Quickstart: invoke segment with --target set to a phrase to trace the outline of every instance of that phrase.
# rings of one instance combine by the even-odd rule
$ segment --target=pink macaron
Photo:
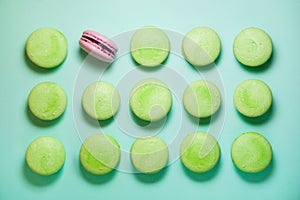
[[[101,34],[94,31],[88,30],[87,30],[83,32],[82,36],[79,41],[79,45],[80,45],[82,49],[94,57],[105,62],[112,62],[115,58],[118,48],[116,44],[111,40],[105,36]]]

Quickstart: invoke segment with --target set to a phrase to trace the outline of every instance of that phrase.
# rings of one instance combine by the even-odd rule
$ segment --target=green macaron
[[[199,80],[192,82],[185,90],[183,96],[183,103],[186,111],[193,116],[199,118],[204,118],[209,117],[215,113],[216,113],[219,108],[220,108],[221,102],[221,95],[219,90],[217,86],[213,83],[209,81],[203,80]]]
[[[120,96],[118,90],[110,83],[103,81],[99,81],[91,84],[86,88],[83,94],[82,99],[82,104],[85,111],[88,115],[95,119],[100,120],[105,120],[110,118],[115,115],[119,108],[120,104]]]
[[[95,134],[88,137],[83,143],[80,149],[80,162],[84,169],[90,173],[97,175],[103,175],[108,173],[112,171],[116,167],[119,162],[121,154],[120,147],[117,141],[111,136],[104,134]]]
[[[232,160],[236,167],[242,171],[250,173],[255,173],[263,171],[271,163],[272,157],[272,149],[270,144],[266,138],[260,134],[255,132],[247,132],[238,136],[233,142],[231,150],[231,154]]]
[[[165,117],[171,108],[172,102],[172,95],[167,85],[161,81],[157,79],[152,78],[148,78],[141,81],[136,84],[133,88],[130,95],[130,105],[131,109],[136,116],[143,120],[148,121],[157,121]]]
[[[220,148],[218,143],[214,137],[207,133],[203,132],[196,132],[186,136],[182,142],[180,148],[180,158],[185,167],[190,170],[197,173],[201,173],[206,172],[210,170],[218,163],[220,156]]]
[[[254,67],[260,66],[261,65],[265,63],[271,56],[272,52],[272,41],[269,35],[264,31],[258,28],[250,27],[252,28],[247,28],[241,31],[235,38],[233,48],[234,54],[237,60],[241,63],[247,66]]]
[[[196,27],[191,30],[187,33],[183,39],[182,44],[182,48],[183,54],[186,60],[191,64],[195,66],[205,66],[210,64],[214,62],[218,57],[220,53],[221,49],[221,41],[217,33],[212,29],[208,27]]]
[[[136,140],[132,145],[130,152],[131,158],[132,163],[137,170],[143,173],[147,174],[151,174],[159,172],[161,170],[167,165],[169,154],[168,148],[165,142],[160,138],[155,136],[150,136],[152,137],[143,137],[136,139]]]
[[[67,105],[67,96],[64,90],[57,84],[53,82],[44,82],[37,84],[31,91],[28,98],[28,102],[29,108],[33,115],[42,120],[53,120],[61,116],[65,110]]]
[[[131,54],[133,58],[138,64],[149,67],[154,67],[159,65],[163,62],[165,61],[169,54],[170,48],[170,42],[168,36],[160,29],[156,27],[150,26],[146,26],[137,30],[133,35],[130,42],[130,48]]]
[[[267,112],[270,108],[272,103],[272,94],[271,90],[267,84],[262,81],[254,79],[248,79],[250,80],[246,80],[239,84],[235,90],[234,95],[234,104],[237,110],[242,114],[248,117],[257,117],[261,116]]]
[[[66,153],[63,145],[61,142],[54,138],[49,136],[43,136],[34,140],[28,147],[26,153],[26,161],[30,169],[36,173],[40,175],[47,176],[54,174],[59,171],[62,167],[65,161]]]
[[[26,52],[29,59],[35,64],[40,67],[45,68],[51,68],[56,67],[62,63],[65,59],[67,55],[68,49],[68,45],[67,40],[63,33],[55,29],[51,28],[40,28],[33,32],[28,38],[26,44]]]

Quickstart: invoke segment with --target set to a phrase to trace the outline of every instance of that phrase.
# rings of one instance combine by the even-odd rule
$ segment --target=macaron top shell
[[[28,98],[28,104],[29,108],[33,115],[42,120],[53,120],[61,116],[65,110],[67,105],[67,96],[64,90],[57,84],[53,82],[44,82],[37,84],[31,91]]]
[[[234,95],[234,104],[237,110],[242,114],[248,117],[257,117],[261,116],[267,112],[270,108],[272,104],[272,94],[271,90],[267,84],[260,80],[254,79],[249,79],[240,83],[235,90]]]
[[[170,42],[168,36],[160,29],[156,27],[152,26],[146,26],[137,30],[133,35],[130,42],[130,46],[131,54],[134,60],[139,64],[143,66],[149,67],[153,67],[158,66],[163,62],[165,61],[169,54],[170,48]]]
[[[117,165],[120,159],[121,154],[120,147],[117,141],[111,136],[104,134],[95,134],[88,137],[83,143],[80,149],[80,160],[83,167],[89,172],[93,174],[100,175],[106,174],[112,171]]]
[[[130,151],[131,153],[131,160],[133,164],[136,169],[143,173],[150,174],[156,173],[165,167],[168,161],[169,153],[167,145],[161,138],[154,136],[150,137],[143,137],[139,138],[133,143]]]
[[[183,54],[186,60],[190,63],[195,66],[205,66],[212,63],[216,60],[220,53],[221,49],[221,41],[217,33],[212,29],[208,27],[196,27],[189,31],[185,36],[182,42],[182,48]]]
[[[91,83],[85,90],[82,97],[82,104],[85,111],[89,116],[95,119],[100,120],[105,120],[111,118],[118,111],[120,104],[120,96],[118,90],[110,83],[103,81],[99,81],[97,82]]]
[[[157,79],[153,78],[147,78],[137,83],[132,90],[130,96],[130,106],[134,114],[141,119],[147,121],[157,121],[165,117],[171,108],[172,104],[172,95],[167,85],[161,81]]]
[[[118,49],[117,45],[110,39],[107,37],[97,32],[91,30],[87,30],[83,32],[82,36],[79,41],[79,44],[83,50],[95,57],[103,61],[107,62],[111,62],[114,60],[117,53]]]
[[[220,156],[220,148],[218,143],[214,137],[207,133],[203,132],[196,132],[186,136],[182,142],[180,148],[180,158],[185,167],[186,167],[190,170],[197,173],[201,173],[206,172],[210,170],[216,165],[219,160]]]
[[[217,86],[213,83],[209,81],[205,80],[198,80],[193,82],[185,89],[183,97],[183,103],[185,108],[188,113],[195,117],[200,118],[204,118],[209,117],[215,113],[217,112],[220,107],[221,103],[221,95],[219,90]]]
[[[65,59],[67,55],[68,50],[68,46],[66,37],[59,31],[55,29],[51,28],[40,28],[32,33],[28,38],[26,44],[26,53],[29,59],[35,64],[40,67],[45,68],[53,68],[61,64]]]
[[[272,157],[272,149],[270,144],[266,138],[260,134],[255,132],[247,132],[238,136],[234,141],[232,145],[231,152],[232,160],[236,167],[242,171],[250,173],[255,173],[263,171],[271,163]]]
[[[48,176],[53,174],[57,172],[63,165],[65,161],[66,153],[63,145],[61,142],[54,138],[49,136],[43,136],[34,140],[28,147],[26,153],[26,161],[30,169],[34,171],[36,173],[41,175]]]
[[[252,27],[243,30],[237,35],[234,41],[234,47],[233,45],[234,54],[237,60],[241,63],[247,66],[254,67],[260,66],[261,65],[265,63],[271,56],[272,52],[272,41],[269,35],[264,31],[258,28]]]

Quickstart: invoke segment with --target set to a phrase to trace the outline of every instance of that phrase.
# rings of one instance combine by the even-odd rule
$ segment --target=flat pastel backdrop
[[[300,107],[299,102],[300,69],[299,65],[300,29],[300,0],[254,0],[248,1],[236,0],[220,1],[214,0],[206,1],[202,0],[194,1],[190,0],[178,1],[157,0],[145,1],[130,0],[124,1],[111,0],[105,1],[88,0],[84,1],[32,0],[23,1],[15,0],[0,0],[1,43],[0,54],[1,77],[0,81],[1,93],[1,129],[0,150],[1,154],[0,175],[0,200],[29,199],[169,199],[279,199],[300,200],[300,152],[298,148],[300,143],[299,120]],[[79,50],[78,40],[83,30],[92,29],[111,37],[127,31],[138,28],[144,25],[152,25],[176,31],[183,34],[196,26],[209,26],[216,30],[222,41],[222,53],[217,65],[223,79],[226,96],[224,96],[226,112],[225,124],[219,141],[222,152],[222,157],[216,169],[209,173],[198,175],[188,172],[178,160],[160,174],[149,177],[116,171],[105,177],[96,177],[88,174],[80,167],[78,156],[81,141],[76,131],[72,108],[72,96],[74,83],[85,54]],[[55,70],[45,71],[35,67],[25,58],[24,49],[26,40],[30,33],[40,27],[54,27],[66,34],[69,44],[69,53],[65,63]],[[231,143],[236,136],[244,131],[257,131],[263,133],[273,146],[274,159],[270,167],[263,173],[256,175],[242,174],[233,165],[230,156]],[[232,97],[235,86],[243,80],[250,78],[258,78],[269,84],[273,92],[274,104],[268,119],[261,122],[252,122],[239,115],[233,107]],[[250,70],[240,65],[235,59],[232,52],[233,39],[239,31],[250,26],[261,27],[271,35],[274,45],[274,52],[271,62],[261,70]],[[50,125],[37,123],[27,110],[27,96],[33,86],[42,81],[55,81],[65,89],[69,97],[69,102],[66,112],[60,120]],[[51,135],[62,141],[66,148],[67,156],[64,168],[58,174],[46,178],[37,176],[29,170],[25,163],[25,152],[28,145],[33,139],[42,135]],[[135,66],[128,54],[124,66],[112,66],[117,67]],[[191,67],[183,61],[182,67]],[[170,57],[167,64],[172,64],[172,58]],[[119,141],[121,145],[125,142]]]

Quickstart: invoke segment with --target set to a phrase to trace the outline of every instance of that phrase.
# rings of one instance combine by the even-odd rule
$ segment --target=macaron
[[[80,47],[90,55],[102,61],[110,63],[111,62],[115,59],[118,49],[117,45],[110,39],[107,37],[97,32],[91,30],[88,30],[84,31],[79,41],[79,43]]]
[[[88,137],[83,143],[80,149],[80,162],[84,169],[90,173],[97,175],[103,175],[108,173],[112,171],[116,167],[119,162],[121,154],[120,147],[118,143],[113,137],[106,134],[95,134]]]
[[[252,27],[243,30],[235,37],[233,48],[234,54],[237,60],[244,65],[251,67],[256,67],[261,65],[265,63],[271,57],[272,51],[272,41],[269,35],[263,30],[258,28]]]
[[[145,121],[157,121],[163,118],[167,115],[171,108],[172,102],[172,95],[167,85],[161,81],[157,79],[153,78],[147,78],[137,83],[133,88],[130,95],[130,105],[131,109],[136,116],[141,119]]]
[[[220,148],[218,143],[214,137],[207,133],[203,132],[194,132],[196,133],[189,134],[185,137],[181,144],[180,149],[180,157],[181,161],[186,168],[192,171],[197,173],[201,173],[209,171],[216,166],[219,160],[220,156]]]
[[[183,103],[186,111],[191,115],[198,118],[204,118],[209,117],[218,111],[220,107],[221,103],[221,95],[219,90],[217,86],[213,83],[209,81],[205,80],[199,80],[192,82],[185,90],[183,96]]]
[[[114,116],[118,110],[120,105],[120,96],[118,90],[110,83],[103,81],[99,81],[91,84],[85,89],[82,98],[82,105],[85,112],[91,117],[97,120],[105,120],[110,118]]]
[[[182,43],[182,51],[185,58],[189,63],[195,66],[199,67],[208,65],[214,62],[218,57],[220,53],[221,49],[221,41],[217,33],[212,29],[208,27],[196,27],[189,31],[184,37]]]
[[[236,138],[232,144],[231,153],[232,160],[234,164],[239,170],[250,173],[257,173],[262,171],[270,165],[272,158],[272,149],[270,144],[266,138],[262,135],[258,133],[254,132],[247,132],[240,135]]]
[[[250,79],[242,82],[236,87],[234,94],[234,104],[236,108],[239,112],[245,116],[250,117],[257,117],[261,116],[267,112],[270,108],[272,103],[272,94],[271,90],[267,84],[260,80],[254,79]]]
[[[33,32],[28,38],[26,44],[26,53],[29,59],[35,64],[40,67],[45,68],[53,68],[58,66],[63,63],[67,55],[68,51],[68,45],[67,40],[63,33],[55,29],[51,28],[40,28]]]
[[[136,139],[134,143],[133,143],[130,151],[131,159],[132,163],[136,169],[140,172],[147,174],[153,174],[158,172],[164,168],[167,165],[169,154],[168,148],[165,142],[160,138],[155,136],[150,136],[152,137],[143,137]]]
[[[31,142],[27,149],[26,154],[26,162],[30,169],[36,173],[40,175],[47,176],[54,174],[60,170],[63,166],[65,161],[66,153],[63,145],[61,142],[54,138],[49,136],[42,136],[38,138]]]
[[[31,90],[31,91],[28,97],[28,104],[29,108],[33,115],[42,120],[43,120],[47,121],[56,119],[62,115],[66,108],[67,104],[67,96],[63,88],[62,88],[57,84],[53,82],[43,82],[38,84]]]
[[[130,49],[132,57],[137,63],[143,66],[150,67],[154,67],[158,66],[166,60],[169,54],[170,48],[170,42],[168,36],[160,29],[156,27],[152,26],[146,26],[137,30],[133,35],[130,42]]]

